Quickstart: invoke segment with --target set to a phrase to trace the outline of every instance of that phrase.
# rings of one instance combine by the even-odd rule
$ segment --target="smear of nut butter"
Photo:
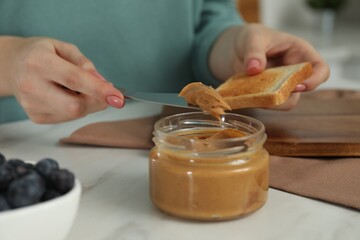
[[[192,146],[193,150],[200,152],[209,151],[220,149],[224,147],[230,147],[231,143],[221,142],[214,142],[210,140],[214,140],[227,139],[234,138],[238,138],[243,137],[248,135],[246,133],[236,129],[230,128],[225,128],[225,129],[217,131],[212,132],[214,133],[208,132],[203,132],[206,134],[203,136],[197,136],[189,137],[198,140],[194,142]],[[240,143],[236,142],[236,146]],[[246,147],[245,144],[244,147]]]
[[[234,138],[243,137],[247,135],[243,132],[236,129],[230,128],[226,128],[216,133],[207,139],[223,139]]]
[[[225,113],[225,110],[231,110],[230,106],[225,102],[220,94],[213,88],[205,85],[200,82],[194,82],[185,86],[179,94],[179,96],[184,97],[187,102],[192,105],[198,106],[204,111],[208,112],[215,117],[220,120],[221,116]]]

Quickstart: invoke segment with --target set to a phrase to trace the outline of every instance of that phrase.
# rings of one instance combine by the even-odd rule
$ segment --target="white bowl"
[[[81,194],[81,185],[78,179],[75,179],[74,187],[67,193],[54,199],[39,203],[34,205],[6,211],[0,213],[0,240],[21,240],[25,239],[34,240],[63,240],[68,234],[71,228],[77,212]]]

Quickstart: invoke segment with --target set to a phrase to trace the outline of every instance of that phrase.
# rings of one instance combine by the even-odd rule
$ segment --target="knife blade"
[[[149,92],[133,91],[122,88],[118,88],[123,94],[125,97],[131,99],[139,101],[157,104],[172,106],[177,107],[196,109],[199,109],[199,107],[193,106],[188,104],[183,97],[179,97],[177,93],[163,93]]]

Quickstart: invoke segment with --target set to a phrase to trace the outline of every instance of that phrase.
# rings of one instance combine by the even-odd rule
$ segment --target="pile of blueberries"
[[[0,212],[23,207],[46,201],[56,198],[70,191],[74,187],[75,179],[74,174],[66,169],[60,169],[57,161],[50,158],[45,158],[39,161],[35,164],[28,163],[18,159],[6,159],[4,155],[0,153]]]

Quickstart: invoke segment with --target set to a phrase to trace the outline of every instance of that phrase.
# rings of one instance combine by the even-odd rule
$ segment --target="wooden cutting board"
[[[245,109],[232,111],[240,114],[250,116],[259,120],[265,125],[267,137],[265,147],[271,155],[284,156],[311,157],[335,157],[360,156],[360,91],[350,90],[342,90],[335,89],[331,90],[320,90],[303,93],[299,102],[295,108],[290,111],[279,111],[260,109]],[[164,110],[165,115],[169,115],[190,110],[169,107],[165,107]]]
[[[247,109],[235,112],[245,115],[251,116],[263,122],[268,136],[265,147],[271,155],[288,156],[360,156],[360,91],[346,90],[319,90],[307,93],[303,93],[300,101],[296,107],[292,110],[287,112],[274,111],[261,109]]]

